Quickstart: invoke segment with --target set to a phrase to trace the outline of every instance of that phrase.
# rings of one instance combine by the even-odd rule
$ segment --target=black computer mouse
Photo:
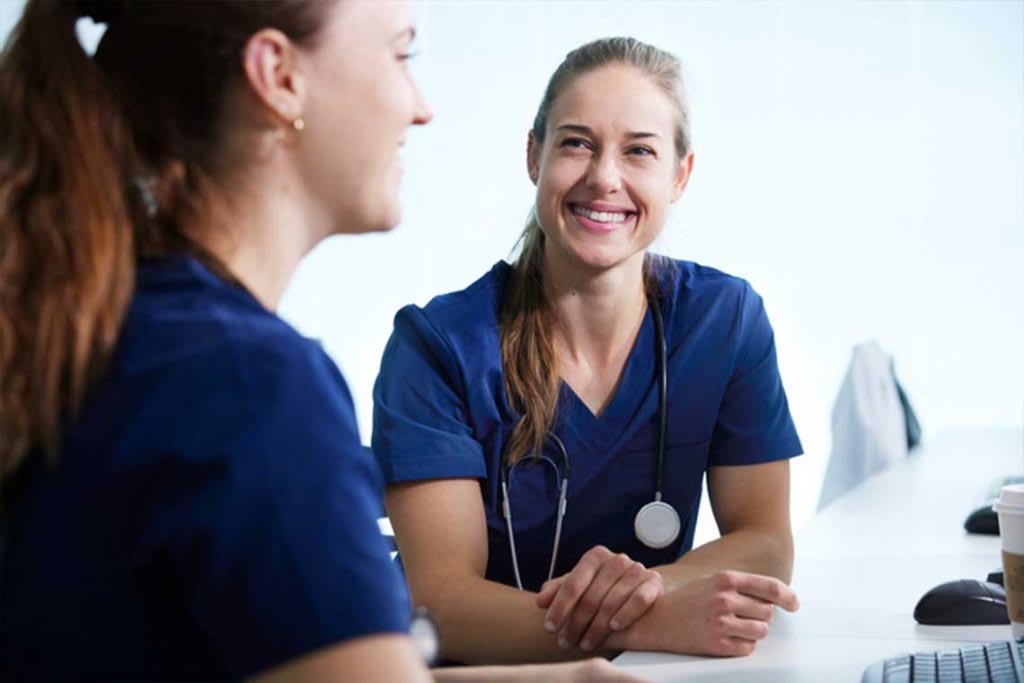
[[[964,528],[968,533],[992,535],[999,535],[998,514],[992,509],[991,505],[985,505],[971,512],[964,523]]]
[[[1005,592],[1002,586],[992,583],[969,579],[946,582],[931,589],[919,600],[914,612],[914,618],[919,623],[927,625],[995,625],[1009,623]]]

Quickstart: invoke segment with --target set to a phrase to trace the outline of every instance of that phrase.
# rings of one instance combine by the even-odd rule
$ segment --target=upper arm
[[[792,419],[777,362],[774,334],[760,296],[744,283],[732,329],[734,362],[717,411],[708,465],[745,466],[795,456],[803,450]]]
[[[449,579],[457,582],[467,575],[483,577],[486,571],[488,546],[485,514],[479,484],[476,479],[456,478],[399,484],[388,487],[385,500],[388,513],[394,529],[400,555],[416,602],[428,605],[442,583]]]
[[[791,536],[789,505],[790,472],[788,459],[752,465],[711,467],[707,478],[710,503],[721,533],[726,534],[742,529],[756,529]]]
[[[427,604],[436,596],[439,583],[456,574],[485,576],[487,560],[487,529],[479,478],[487,476],[483,449],[468,421],[463,364],[455,350],[419,309],[411,306],[403,309],[395,316],[395,329],[388,343],[374,389],[373,451],[389,484],[385,499],[403,565],[417,603]]]
[[[457,477],[486,477],[483,449],[469,423],[463,364],[444,337],[433,327],[419,309],[409,305],[395,316],[395,329],[386,347],[374,389],[372,449],[388,482],[393,483]]]
[[[281,664],[258,674],[251,679],[253,683],[288,683],[294,681],[301,681],[309,683],[344,681],[351,683],[376,683],[380,681],[406,681],[413,683],[430,681],[431,677],[407,637],[399,635],[382,635],[367,637],[332,646]]]

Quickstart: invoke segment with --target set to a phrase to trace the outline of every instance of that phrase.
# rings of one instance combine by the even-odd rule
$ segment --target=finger
[[[796,595],[785,583],[773,577],[737,572],[722,572],[716,576],[720,585],[724,584],[742,594],[759,598],[777,605],[790,612],[795,612],[799,607],[799,601]]]
[[[757,641],[748,640],[740,638],[726,638],[722,650],[721,655],[726,656],[739,657],[751,655],[755,650],[757,645]]]
[[[773,620],[776,606],[769,602],[750,596],[740,596],[735,609],[735,616],[743,618],[762,621],[770,625]]]
[[[645,569],[637,562],[638,572],[628,571],[612,588],[606,596],[599,610],[580,640],[580,647],[586,651],[595,650],[603,646],[610,633],[628,628],[653,605],[663,592],[663,583],[659,574]]]
[[[726,619],[724,634],[729,637],[750,641],[758,641],[764,639],[769,634],[769,626],[766,622],[758,620],[741,618],[733,616]]]
[[[614,612],[609,620],[609,628],[613,631],[620,631],[628,628],[639,618],[648,611],[664,592],[664,585],[661,575],[655,572],[650,572],[655,575],[648,577],[630,593],[619,609]]]
[[[542,585],[541,590],[536,597],[536,602],[537,606],[543,609],[548,608],[551,602],[557,593],[557,590],[561,584],[564,577],[557,577],[546,582]]]
[[[598,606],[595,613],[580,638],[580,647],[585,651],[591,651],[601,647],[612,630],[610,624],[613,617],[630,598],[647,580],[649,572],[640,563],[627,559],[624,570],[609,588]],[[606,571],[611,563],[609,561],[593,584],[595,591],[602,576],[611,577],[611,572]],[[581,611],[578,607],[577,613]]]
[[[561,576],[561,582],[545,616],[545,629],[552,632],[563,629],[567,618],[574,610],[578,601],[586,592],[606,557],[611,556],[611,552],[602,546],[597,546],[586,552],[574,568],[568,574]]]
[[[610,591],[633,566],[638,565],[625,554],[620,554],[609,557],[604,561],[587,590],[577,603],[560,634],[560,639],[572,646],[578,645],[586,651],[594,650],[595,642],[582,643],[582,637],[602,609]],[[606,615],[604,624],[598,627],[601,643],[607,636],[607,621],[611,615]]]

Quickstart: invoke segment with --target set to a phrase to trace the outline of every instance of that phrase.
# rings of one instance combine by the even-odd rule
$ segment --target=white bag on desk
[[[871,475],[906,457],[908,452],[906,417],[899,396],[891,357],[882,350],[876,341],[869,341],[854,347],[850,365],[836,400],[831,417],[832,448],[818,506],[820,510]]]

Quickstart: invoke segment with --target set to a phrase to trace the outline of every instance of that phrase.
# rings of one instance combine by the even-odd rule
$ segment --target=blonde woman
[[[776,606],[796,610],[797,598],[787,586],[794,558],[788,508],[790,458],[802,452],[778,371],[773,336],[761,299],[745,281],[698,264],[655,256],[647,249],[664,228],[669,208],[685,191],[693,166],[687,108],[676,58],[629,37],[597,40],[570,53],[551,78],[528,138],[527,174],[536,187],[536,205],[515,264],[500,262],[468,288],[398,312],[375,389],[373,449],[389,483],[386,499],[408,581],[416,600],[429,606],[446,634],[445,655],[466,662],[558,659],[625,648],[721,655],[747,655],[767,633]],[[691,545],[704,476],[722,538],[695,550]]]

